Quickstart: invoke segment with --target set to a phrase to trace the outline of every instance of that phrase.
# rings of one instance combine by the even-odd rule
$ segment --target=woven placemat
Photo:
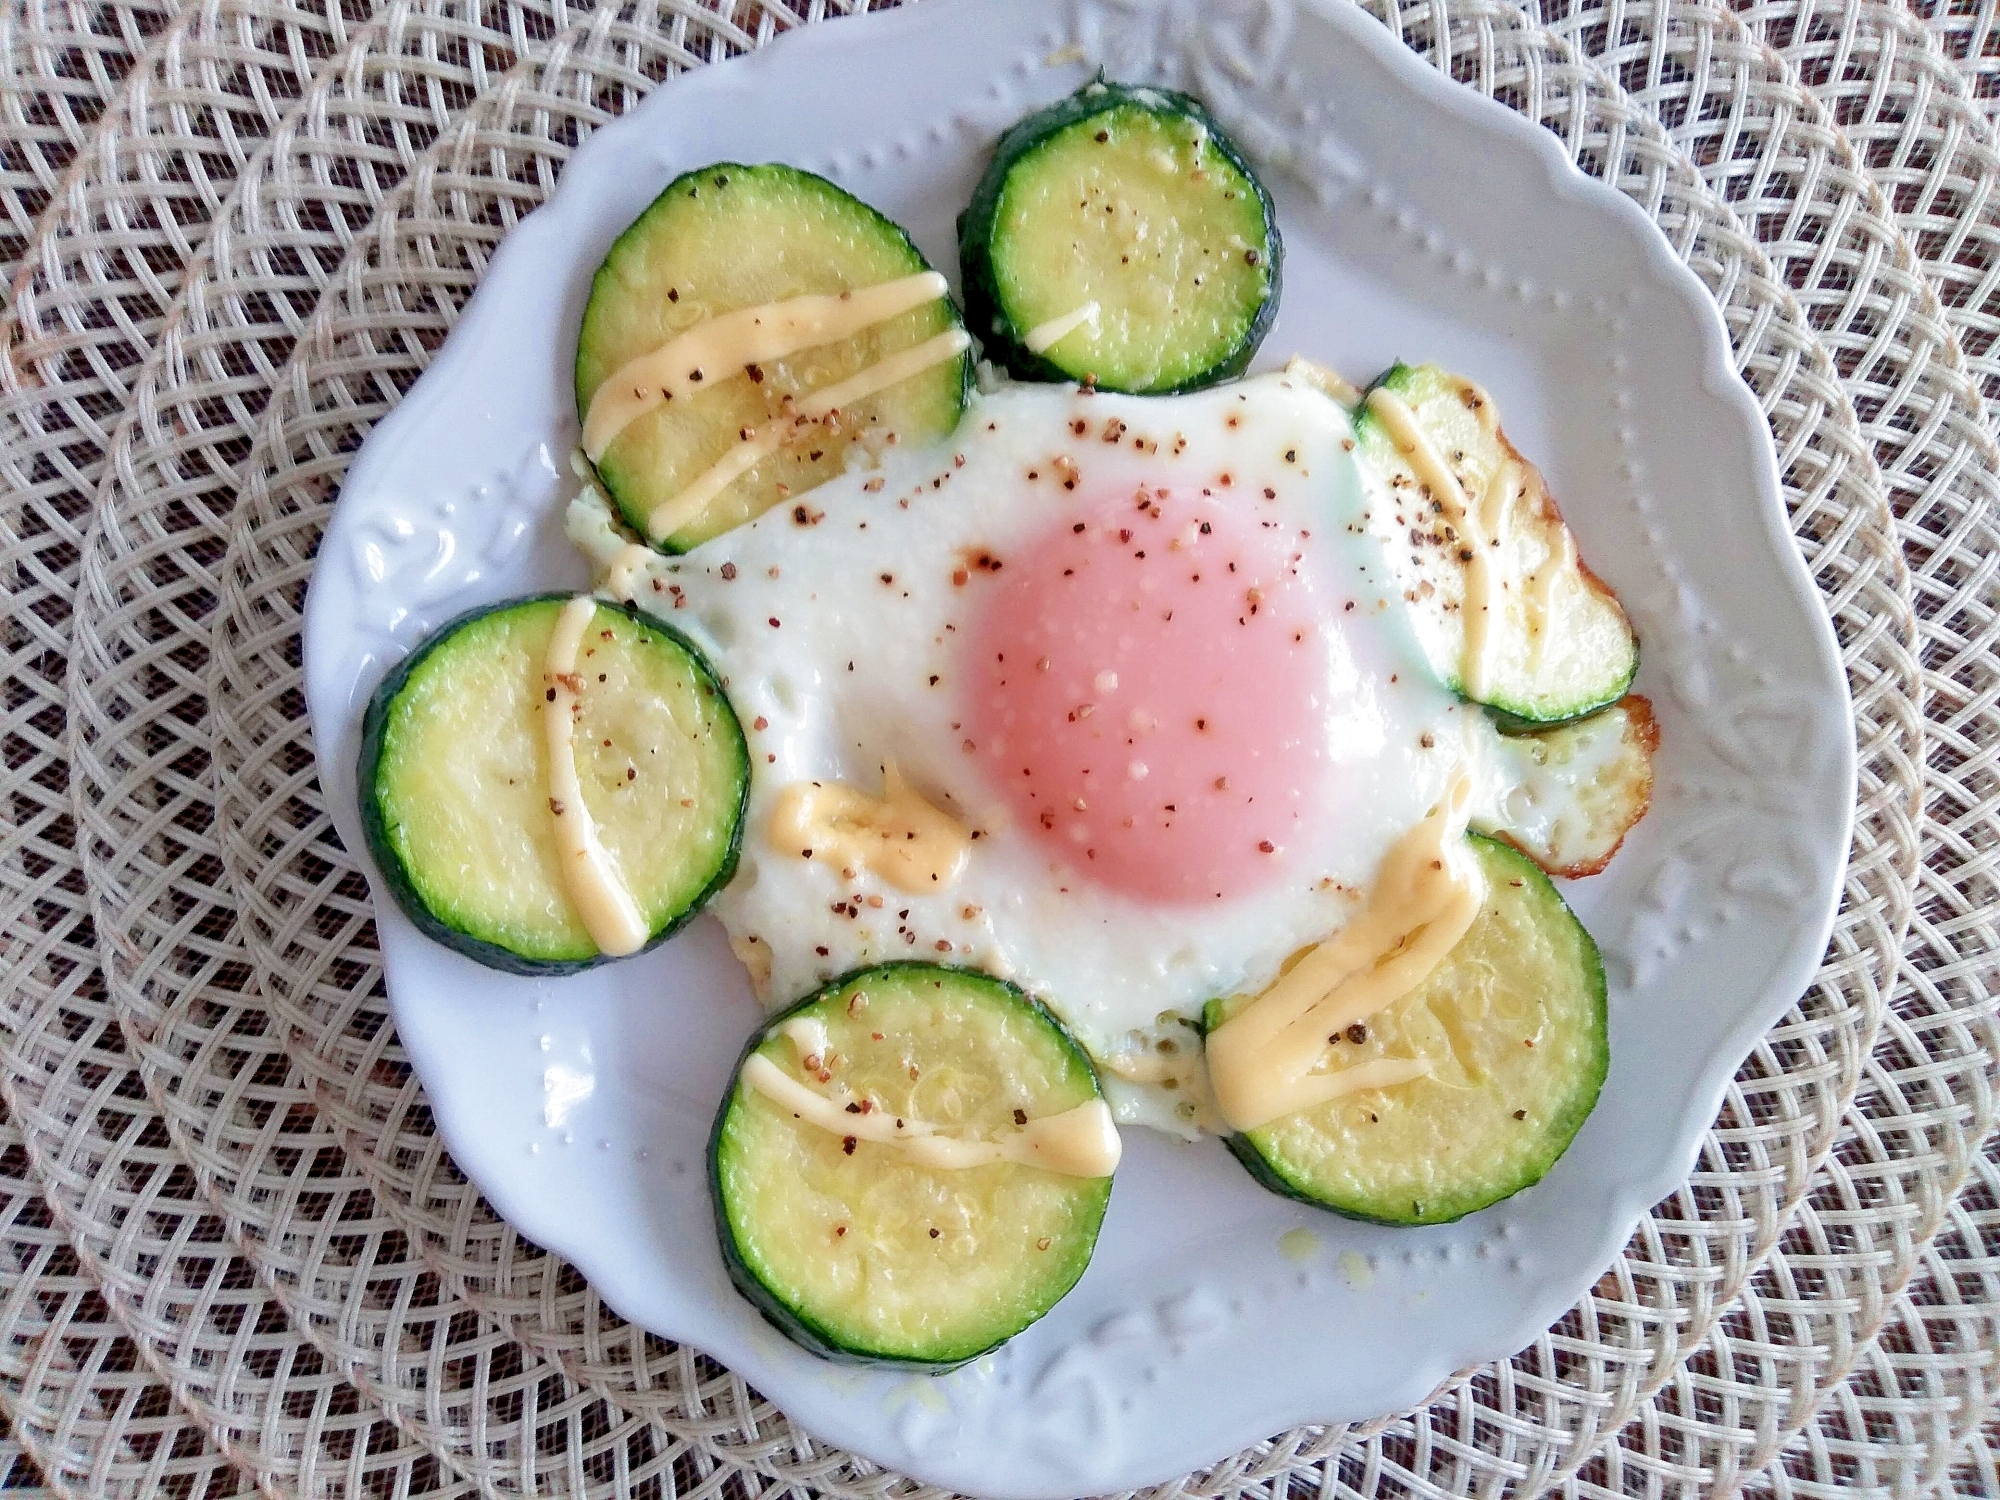
[[[546,197],[574,145],[665,78],[822,15],[747,4],[110,4],[8,11],[0,236],[12,277],[0,391],[0,550],[8,596],[0,1155],[0,1398],[27,1480],[83,1493],[326,1492],[903,1493],[908,1483],[811,1441],[724,1369],[617,1320],[568,1266],[514,1237],[451,1167],[387,1022],[363,883],[321,809],[298,691],[297,615],[319,530],[358,440],[424,367],[508,226]],[[1549,127],[1579,163],[1644,205],[1717,297],[1777,439],[1794,528],[1838,628],[1856,700],[1863,787],[1848,898],[1821,978],[1743,1067],[1688,1187],[1658,1207],[1590,1297],[1515,1361],[1468,1373],[1427,1408],[1356,1428],[1295,1430],[1170,1488],[1181,1493],[1912,1493],[1993,1479],[1981,1428],[2000,1393],[2000,1169],[1990,1155],[2000,700],[1995,568],[1996,220],[1984,26],[1884,5],[1436,5],[1377,12],[1419,55]],[[1224,5],[1251,45],[1281,37],[1286,3]]]

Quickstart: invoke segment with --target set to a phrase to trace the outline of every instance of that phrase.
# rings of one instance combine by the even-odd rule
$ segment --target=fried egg
[[[1012,980],[1052,1008],[1103,1067],[1119,1116],[1186,1131],[1202,1122],[1193,1022],[1209,998],[1263,988],[1289,956],[1345,924],[1391,845],[1424,817],[1469,760],[1496,804],[1511,790],[1486,720],[1431,677],[1377,542],[1359,519],[1369,500],[1346,411],[1303,379],[1280,373],[1178,397],[1128,398],[1054,386],[1006,386],[976,398],[953,439],[850,472],[677,559],[631,548],[591,490],[571,508],[570,534],[606,570],[608,588],[667,618],[699,644],[717,668],[748,736],[753,778],[739,872],[714,905],[768,1003],[786,1005],[848,970],[901,958],[973,966]],[[853,828],[882,806],[900,808],[894,851],[815,831]]]

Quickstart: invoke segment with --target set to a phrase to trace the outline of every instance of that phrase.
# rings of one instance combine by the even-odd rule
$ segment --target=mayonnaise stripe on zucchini
[[[812,392],[762,428],[741,428],[738,443],[678,493],[660,504],[646,519],[647,535],[658,542],[701,525],[712,505],[728,486],[789,444],[796,444],[813,437],[842,410],[888,390],[936,366],[958,360],[971,345],[968,334],[954,327],[910,349],[884,358],[838,384]]]
[[[1367,393],[1366,406],[1415,470],[1425,492],[1443,502],[1446,527],[1456,527],[1457,556],[1464,565],[1462,604],[1462,652],[1458,667],[1465,694],[1479,702],[1489,694],[1489,648],[1496,591],[1495,528],[1513,467],[1504,463],[1497,477],[1485,487],[1476,508],[1406,403],[1390,389],[1379,386]],[[1538,640],[1546,631],[1546,622],[1533,610],[1527,628]],[[1545,561],[1542,572],[1554,571]]]
[[[563,881],[580,918],[598,948],[610,958],[638,952],[650,934],[633,896],[604,847],[583,792],[576,761],[575,728],[582,711],[583,678],[578,671],[578,653],[597,609],[596,601],[586,594],[564,604],[551,636],[544,675],[548,688],[542,716],[548,744],[549,802]]]
[[[747,1085],[800,1120],[840,1137],[892,1147],[920,1165],[948,1171],[1009,1162],[1086,1178],[1110,1177],[1121,1153],[1110,1109],[1101,1099],[1088,1100],[1058,1114],[1032,1119],[1014,1129],[1002,1128],[992,1140],[966,1139],[949,1135],[930,1122],[873,1111],[859,1115],[791,1075],[767,1057],[755,1053],[744,1061],[741,1076]]]
[[[745,307],[710,319],[655,350],[627,362],[606,379],[591,400],[584,423],[583,448],[594,463],[622,430],[639,417],[672,399],[690,399],[724,379],[746,375],[749,365],[776,360],[852,335],[903,312],[946,296],[948,283],[935,271],[925,271],[855,291],[801,296],[784,301]]]

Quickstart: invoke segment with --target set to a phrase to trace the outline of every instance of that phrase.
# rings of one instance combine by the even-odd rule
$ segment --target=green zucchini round
[[[704,321],[747,306],[857,290],[931,269],[902,228],[826,179],[788,166],[718,163],[679,176],[615,242],[595,275],[579,333],[575,366],[576,408],[583,419],[600,385],[629,361],[650,353]],[[951,300],[942,297],[835,342],[761,364],[754,380],[744,368],[714,373],[697,398],[658,406],[630,423],[598,458],[596,473],[627,524],[645,538],[651,514],[734,448],[742,432],[779,418],[787,397],[800,399],[961,324]],[[655,544],[672,554],[687,550],[843,472],[852,444],[925,443],[954,429],[970,394],[970,353],[923,371],[841,413],[840,427],[769,456],[725,487],[698,520]]]
[[[366,708],[359,765],[359,800],[369,849],[396,902],[425,934],[482,963],[514,974],[572,973],[603,961],[559,877],[550,809],[544,665],[551,633],[569,595],[545,595],[472,610],[439,629],[388,675]],[[590,814],[647,922],[649,948],[662,941],[694,915],[735,871],[749,786],[749,756],[741,728],[712,669],[692,644],[668,626],[622,604],[598,600],[579,667],[585,681],[575,739],[578,768]]]
[[[996,1347],[1042,1317],[1078,1281],[1090,1259],[1109,1199],[1111,1178],[1073,1176],[1010,1161],[947,1169],[917,1163],[892,1143],[854,1142],[797,1117],[743,1080],[743,1067],[757,1054],[816,1090],[846,1087],[881,1110],[977,1139],[1102,1098],[1087,1055],[1045,1008],[1005,981],[977,972],[918,963],[895,963],[852,973],[804,1000],[752,1037],[719,1111],[710,1144],[710,1178],[722,1254],[734,1284],[780,1331],[815,1354],[850,1362],[953,1368]],[[834,1059],[828,1082],[804,1074],[798,1039],[785,1028],[801,1018],[822,1024]]]
[[[991,359],[1024,380],[1077,380],[1111,392],[1161,394],[1198,389],[1243,373],[1276,315],[1281,281],[1282,245],[1272,200],[1242,155],[1198,101],[1177,92],[1099,82],[1015,124],[1003,137],[960,222],[960,254],[970,325]],[[1030,347],[1029,335],[1095,302],[1100,313],[1040,350]]]
[[[1488,884],[1487,901],[1470,929],[1422,986],[1366,1023],[1364,1039],[1337,1043],[1337,1062],[1346,1066],[1385,1056],[1425,1055],[1440,1060],[1432,1075],[1390,1088],[1360,1091],[1227,1138],[1229,1148],[1260,1183],[1276,1192],[1353,1218],[1391,1225],[1441,1225],[1486,1207],[1540,1181],[1568,1147],[1597,1101],[1609,1062],[1605,977],[1598,948],[1544,873],[1525,854],[1496,840],[1468,834]],[[1211,1030],[1232,1011],[1225,1003],[1210,1008]]]

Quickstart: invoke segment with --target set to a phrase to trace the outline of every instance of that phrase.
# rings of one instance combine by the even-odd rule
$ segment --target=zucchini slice
[[[1616,597],[1577,557],[1574,541],[1541,475],[1507,440],[1491,397],[1473,382],[1435,367],[1397,364],[1371,386],[1354,418],[1360,456],[1384,486],[1366,513],[1370,529],[1381,539],[1397,584],[1411,605],[1416,634],[1434,672],[1452,691],[1490,708],[1515,727],[1567,722],[1615,702],[1626,692],[1638,666],[1638,641]],[[1416,431],[1391,430],[1407,420]]]
[[[427,935],[489,966],[524,975],[574,972],[604,960],[567,886],[558,853],[546,712],[553,707],[546,672],[551,639],[570,596],[555,594],[478,609],[440,628],[386,678],[365,711],[360,766],[360,802],[368,845],[398,904]],[[734,872],[749,786],[749,758],[742,730],[714,674],[696,649],[672,629],[624,605],[597,600],[578,656],[573,758],[585,806],[611,864],[636,906],[650,948],[686,922]]]
[[[720,163],[676,178],[615,242],[594,277],[577,344],[575,379],[579,417],[587,421],[601,386],[640,359],[725,313],[810,296],[837,296],[905,279],[930,269],[902,228],[823,178],[787,166]],[[851,446],[926,442],[954,429],[969,395],[970,353],[955,352],[807,427],[722,486],[694,518],[657,537],[650,523],[718,464],[746,456],[744,432],[771,434],[813,396],[962,327],[950,298],[936,294],[846,337],[787,355],[703,370],[698,388],[649,407],[626,423],[594,458],[597,474],[628,526],[668,552],[683,552],[844,471]]]
[[[1108,391],[1155,394],[1197,389],[1242,373],[1277,314],[1282,247],[1271,198],[1233,145],[1198,102],[1179,92],[1098,82],[1017,123],[1003,136],[960,224],[960,252],[970,324],[985,342],[987,356],[1023,379],[1080,381]]]
[[[1573,723],[1542,731],[1500,736],[1497,747],[1509,790],[1494,808],[1474,815],[1473,825],[1520,848],[1549,874],[1574,879],[1599,874],[1649,808],[1654,779],[1652,761],[1660,736],[1649,699],[1630,694],[1611,707]]]
[[[1468,834],[1487,882],[1487,901],[1471,928],[1421,986],[1333,1044],[1334,1063],[1345,1067],[1387,1058],[1424,1058],[1434,1065],[1429,1075],[1388,1088],[1358,1091],[1227,1139],[1228,1146],[1259,1182],[1277,1192],[1358,1219],[1401,1226],[1449,1223],[1539,1182],[1567,1148],[1596,1102],[1609,1063],[1605,979],[1598,949],[1547,878],[1525,854],[1495,840]],[[1252,996],[1211,1002],[1203,1019],[1212,1032]]]
[[[736,1287],[776,1326],[808,1350],[841,1360],[952,1367],[993,1349],[1040,1318],[1075,1284],[1089,1261],[1109,1198],[1118,1140],[1088,1058],[1054,1017],[1012,985],[979,972],[898,962],[848,975],[803,1001],[752,1038],[717,1117],[710,1153],[711,1183],[722,1253]],[[1103,1167],[1099,1176],[1014,1159],[955,1166],[932,1165],[895,1133],[931,1129],[958,1142],[997,1142],[1017,1153],[1058,1117],[1081,1130],[1083,1153],[1063,1166]],[[826,1118],[817,1123],[772,1093],[807,1089]]]

